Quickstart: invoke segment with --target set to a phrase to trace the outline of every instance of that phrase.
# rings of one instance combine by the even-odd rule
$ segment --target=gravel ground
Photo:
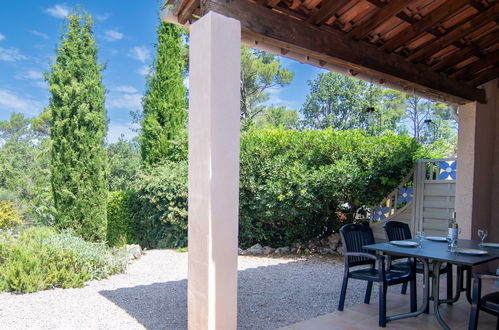
[[[187,321],[186,297],[187,293],[187,253],[180,253],[170,250],[150,250],[139,260],[130,265],[126,273],[113,276],[105,280],[89,282],[83,289],[57,289],[22,295],[0,293],[0,329],[186,329]],[[328,313],[336,310],[343,273],[343,266],[340,259],[316,257],[275,258],[239,256],[238,321],[238,329],[273,329]],[[347,294],[346,306],[352,305],[362,301],[366,283],[351,280]],[[373,290],[372,300],[376,298],[376,290]]]

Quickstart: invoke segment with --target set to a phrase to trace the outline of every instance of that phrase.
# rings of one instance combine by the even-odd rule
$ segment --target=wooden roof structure
[[[455,104],[462,104],[474,101],[485,103],[485,93],[478,86],[499,76],[499,4],[494,0],[168,0],[167,10],[177,23],[184,25],[191,24],[210,10],[241,21],[243,41],[254,47],[264,49],[308,63],[361,78],[370,81]]]

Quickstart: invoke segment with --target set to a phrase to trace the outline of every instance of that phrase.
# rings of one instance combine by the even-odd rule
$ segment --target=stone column
[[[239,21],[210,12],[190,27],[190,70],[189,139],[189,209],[188,294],[188,327],[192,330],[217,329],[237,329],[237,258],[238,226],[239,176],[240,48],[241,33]]]
[[[462,229],[461,237],[469,239],[478,240],[477,229],[482,228],[488,229],[491,233],[490,238],[499,241],[499,232],[493,231],[493,223],[499,221],[498,207],[499,203],[499,192],[496,186],[499,181],[499,156],[494,155],[499,146],[496,122],[499,118],[497,115],[498,107],[497,99],[498,95],[497,79],[483,85],[487,96],[487,104],[470,103],[461,107],[459,113],[459,123],[457,165],[456,203],[457,220]],[[492,208],[496,211],[491,212]]]

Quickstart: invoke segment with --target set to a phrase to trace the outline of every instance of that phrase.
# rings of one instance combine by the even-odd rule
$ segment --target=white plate
[[[456,248],[455,252],[456,251],[458,253],[472,255],[484,255],[488,254],[488,252],[483,250],[473,249],[460,248]]]
[[[499,243],[482,243],[484,244],[479,244],[484,247],[488,247],[499,248]]]
[[[447,238],[446,237],[432,236],[427,236],[426,239],[433,241],[446,242],[447,240]]]
[[[404,240],[400,241],[390,241],[391,244],[399,246],[408,247],[417,247],[418,245],[418,243],[413,241],[409,241]]]

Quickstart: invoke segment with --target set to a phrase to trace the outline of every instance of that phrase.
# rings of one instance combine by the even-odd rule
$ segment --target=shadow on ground
[[[273,329],[319,316],[336,310],[343,271],[342,265],[332,260],[326,259],[310,259],[238,271],[238,329]],[[146,329],[187,329],[187,280],[180,280],[99,292],[102,295],[124,310],[142,324]],[[356,281],[350,281],[346,304],[351,305],[361,301],[364,293],[365,283]],[[376,295],[373,291],[373,300]]]

